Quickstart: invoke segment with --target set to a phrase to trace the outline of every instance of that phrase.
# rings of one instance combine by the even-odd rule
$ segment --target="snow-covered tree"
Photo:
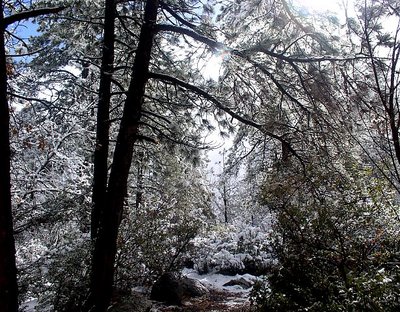
[[[16,26],[23,20],[37,16],[46,14],[59,12],[60,8],[51,9],[47,8],[32,8],[30,2],[24,3],[24,1],[0,1],[0,69],[1,73],[0,84],[0,96],[1,100],[0,113],[1,117],[0,122],[0,144],[3,150],[0,157],[0,173],[1,177],[0,184],[0,248],[2,255],[2,259],[0,263],[0,309],[4,311],[18,311],[16,270],[15,259],[15,246],[13,234],[13,225],[11,201],[10,160],[10,135],[9,128],[10,112],[8,92],[8,78],[13,74],[13,65],[10,61],[10,53],[18,50],[15,41],[20,45],[24,43],[9,29]]]

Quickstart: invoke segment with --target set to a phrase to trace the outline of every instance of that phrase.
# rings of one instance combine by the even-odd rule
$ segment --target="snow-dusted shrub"
[[[181,269],[185,260],[189,258],[188,253],[192,246],[193,239],[206,227],[210,212],[209,190],[202,183],[200,170],[194,166],[190,166],[172,154],[161,159],[164,163],[159,172],[155,173],[152,167],[143,179],[139,206],[134,202],[135,196],[131,196],[131,204],[127,209],[120,230],[116,263],[116,285],[121,288],[128,289],[133,286],[154,282],[162,273]]]
[[[92,136],[94,121],[88,110],[87,90],[72,87],[72,81],[68,78],[42,75],[38,77],[28,70],[21,84],[29,84],[30,97],[44,95],[43,101],[28,101],[12,100],[21,108],[14,112],[10,127],[12,133],[10,137],[12,153],[11,166],[13,215],[16,245],[16,257],[19,275],[19,290],[21,302],[32,299],[39,304],[37,311],[79,311],[68,303],[80,301],[76,296],[83,296],[88,268],[87,262],[90,249],[87,244],[90,227],[90,193],[92,181],[92,152],[94,148],[94,140]],[[52,94],[57,100],[47,102],[47,94]]]
[[[19,275],[20,298],[22,302],[31,298],[35,298],[38,304],[37,311],[78,311],[76,307],[82,303],[86,294],[89,276],[90,240],[88,231],[87,214],[89,214],[90,208],[87,200],[81,196],[72,197],[60,192],[58,197],[51,198],[44,202],[31,214],[31,218],[27,217],[21,222],[16,235],[16,257]]]
[[[168,206],[161,204],[157,208],[145,206],[140,207],[140,210],[131,212],[124,221],[121,228],[119,242],[117,258],[116,284],[120,288],[126,289],[139,284],[145,284],[153,281],[164,272],[177,270],[183,266],[182,262],[187,258],[187,253],[192,245],[192,241],[203,225],[202,215],[200,211],[195,212],[183,211],[174,206]]]
[[[259,225],[259,227],[241,223],[234,225],[217,225],[202,238],[197,238],[195,243],[198,251],[194,261],[196,269],[201,273],[207,273],[212,271],[234,275],[238,273],[249,273],[258,275],[265,272],[273,260],[268,246],[270,232]]]
[[[346,167],[334,172],[315,166],[309,169],[307,176],[302,172],[296,174],[295,170],[277,173],[266,183],[265,199],[275,211],[277,217],[274,225],[273,246],[274,253],[278,261],[276,265],[272,266],[267,285],[256,287],[254,296],[264,311],[398,311],[400,304],[400,256],[400,247],[398,243],[399,228],[396,216],[399,208],[395,199],[395,194],[388,183],[374,175],[370,169],[350,163]]]
[[[76,224],[71,222],[70,226],[66,225],[63,227],[63,231],[71,231],[63,233],[61,244],[54,246],[45,245],[43,241],[36,241],[32,242],[33,252],[32,256],[37,259],[30,262],[20,263],[21,272],[20,279],[20,283],[22,294],[22,299],[27,298],[37,298],[37,311],[79,311],[86,299],[89,282],[90,248],[90,241],[88,235],[82,235],[75,231]],[[19,252],[29,252],[27,249]]]
[[[57,253],[48,267],[47,278],[48,282],[43,286],[45,286],[38,294],[39,309],[45,311],[45,308],[51,307],[50,311],[64,312],[75,311],[81,311],[88,295],[90,277],[89,273],[90,257],[90,241],[87,239],[82,239],[65,248],[65,250]]]

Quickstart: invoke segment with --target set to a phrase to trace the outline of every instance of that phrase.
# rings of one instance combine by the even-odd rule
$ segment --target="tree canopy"
[[[165,272],[179,271],[190,262],[201,272],[217,268],[229,271],[222,255],[232,255],[235,269],[249,268],[250,258],[253,272],[264,275],[269,282],[255,285],[252,292],[257,309],[268,311],[394,311],[398,309],[399,257],[397,238],[399,231],[400,154],[399,71],[399,9],[395,0],[357,1],[335,13],[308,14],[288,0],[205,1],[145,0],[141,1],[87,0],[2,0],[0,18],[0,147],[0,254],[0,311],[17,311],[19,304],[29,298],[38,298],[37,310],[107,312],[117,291],[152,283]],[[224,144],[218,181],[213,185],[206,170],[208,152]],[[27,39],[21,33],[22,28],[37,27]],[[207,71],[215,63],[219,74],[211,79]],[[246,234],[225,234],[234,228]]]

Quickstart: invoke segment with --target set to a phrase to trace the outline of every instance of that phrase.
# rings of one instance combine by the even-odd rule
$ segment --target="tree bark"
[[[114,66],[114,42],[115,22],[116,6],[114,0],[105,0],[105,7],[104,32],[101,71],[100,75],[99,96],[97,112],[96,144],[94,154],[93,188],[92,197],[91,228],[91,237],[93,242],[95,241],[98,231],[100,216],[105,209],[108,172],[109,133],[110,126],[109,115],[111,99],[111,89],[112,77]]]
[[[396,77],[398,73],[397,71],[400,54],[400,49],[398,45],[393,47],[391,62],[390,76],[389,91],[389,95],[387,113],[389,118],[392,137],[393,146],[395,153],[397,161],[397,165],[400,165],[400,144],[399,129],[400,121],[399,112],[396,111],[397,101],[398,100],[395,96],[396,90],[398,86]]]
[[[143,189],[144,169],[144,153],[142,150],[138,155],[137,173],[137,177],[136,196],[136,202],[135,204],[137,212],[139,208],[142,203],[143,193]]]
[[[3,6],[3,1],[1,1],[0,23],[3,27],[0,28],[0,144],[1,148],[0,157],[0,311],[5,312],[14,312],[18,311],[18,300],[17,273],[15,259],[15,243],[13,233],[12,208],[11,203],[10,160],[9,125],[9,109],[7,95],[7,63],[5,51],[4,23]]]
[[[92,262],[92,277],[89,301],[91,305],[90,311],[101,312],[105,312],[110,304],[114,275],[114,269],[115,257],[117,249],[117,239],[119,226],[122,218],[124,200],[127,190],[127,184],[133,153],[133,147],[138,135],[139,126],[139,122],[141,118],[145,88],[148,78],[150,60],[154,37],[158,6],[158,0],[147,0],[144,15],[144,22],[142,26],[134,63],[132,70],[132,74],[116,144],[107,190],[106,199],[106,203],[104,212],[100,217],[99,227]]]

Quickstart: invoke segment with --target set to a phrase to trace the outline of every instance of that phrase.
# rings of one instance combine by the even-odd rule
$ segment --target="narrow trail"
[[[165,306],[160,303],[157,303],[153,305],[150,311],[153,312],[219,312],[227,311],[234,312],[248,312],[252,311],[250,305],[248,298],[248,294],[241,292],[234,292],[223,290],[210,289],[210,293],[202,297],[198,298],[194,298],[187,301],[183,302],[182,306]]]
[[[194,270],[190,269],[186,269],[182,271],[183,276],[198,281],[207,289],[201,297],[189,297],[190,293],[180,296],[181,305],[170,305],[161,301],[150,300],[150,289],[141,288],[133,289],[131,294],[123,294],[120,297],[116,296],[115,300],[115,304],[110,310],[110,312],[203,312],[256,312],[255,307],[251,307],[250,297],[252,286],[258,279],[257,277],[247,274],[231,276],[215,273],[211,273],[200,275]]]

